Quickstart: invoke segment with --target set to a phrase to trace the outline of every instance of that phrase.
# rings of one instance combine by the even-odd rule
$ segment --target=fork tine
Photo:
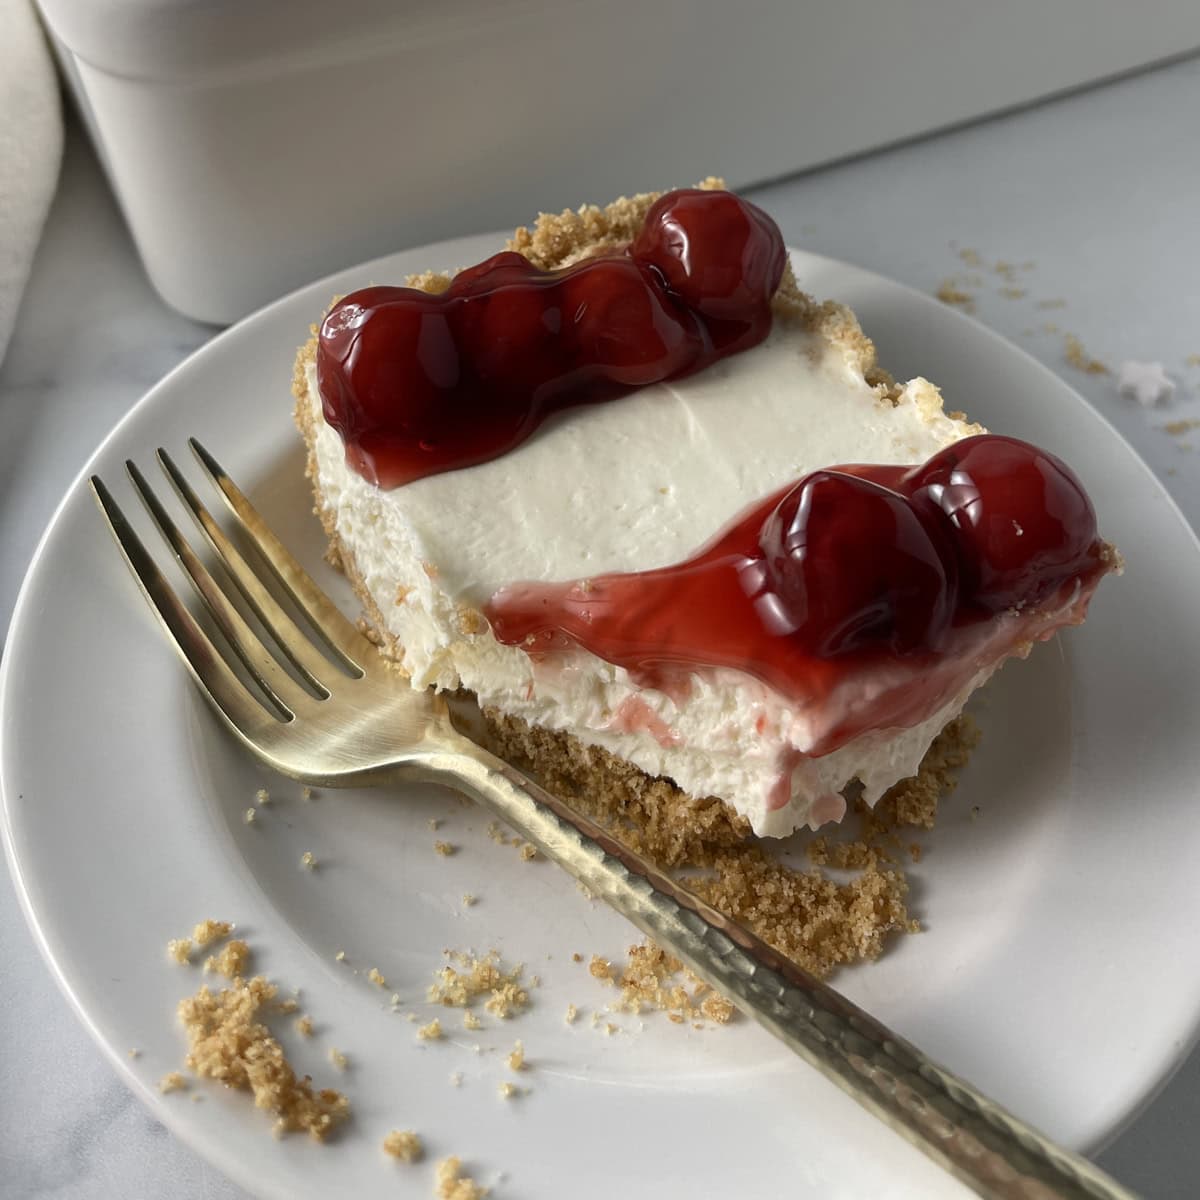
[[[281,667],[233,605],[194,552],[186,539],[172,520],[135,463],[126,460],[126,469],[141,499],[227,641],[266,696],[286,721],[311,698]],[[322,700],[329,695],[323,690]]]
[[[364,671],[363,663],[373,661],[374,648],[328,597],[274,534],[261,516],[212,455],[193,437],[188,442],[195,455],[220,491],[246,534],[254,543],[294,602],[301,608],[316,631],[354,674],[361,676]]]
[[[144,595],[167,632],[173,645],[208,700],[242,739],[253,745],[279,722],[247,690],[196,622],[164,577],[102,480],[93,474],[90,481],[95,496],[121,552],[134,575]]]
[[[176,492],[190,510],[210,544],[256,616],[280,648],[311,685],[328,696],[328,690],[320,679],[332,670],[331,662],[314,647],[308,634],[298,626],[276,601],[257,574],[224,533],[168,453],[161,447],[157,452],[158,461],[170,480]]]

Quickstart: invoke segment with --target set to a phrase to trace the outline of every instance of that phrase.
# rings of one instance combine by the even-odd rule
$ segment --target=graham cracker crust
[[[749,823],[718,797],[690,797],[667,778],[652,777],[628,763],[567,733],[543,729],[495,711],[484,712],[485,739],[491,749],[665,868],[704,872],[687,878],[692,889],[812,972],[823,977],[840,964],[878,957],[891,933],[919,928],[905,906],[908,887],[895,852],[908,849],[896,834],[901,827],[930,827],[940,796],[950,791],[979,734],[968,717],[951,722],[927,752],[917,776],[896,785],[872,811],[859,804],[860,839],[829,846],[827,837],[809,842],[810,866],[802,870],[781,862],[753,837]],[[543,269],[555,269],[630,242],[660,192],[621,198],[608,205],[540,215],[532,228],[519,228],[506,245]],[[402,674],[404,653],[339,535],[333,512],[322,497],[316,464],[316,407],[308,392],[306,368],[316,360],[316,325],[296,356],[293,375],[294,418],[307,446],[306,474],[314,489],[314,510],[329,540],[328,560],[344,572],[363,607],[362,629]],[[773,302],[776,314],[837,344],[883,400],[897,400],[898,384],[876,361],[875,348],[851,310],[833,301],[818,302],[799,288],[789,263]],[[434,294],[446,290],[453,276],[431,271],[408,277],[406,285]],[[464,607],[459,613],[461,634],[466,638],[487,630],[481,613]],[[852,880],[838,881],[821,872],[819,864],[859,872]],[[697,186],[719,190],[724,182],[710,177]]]

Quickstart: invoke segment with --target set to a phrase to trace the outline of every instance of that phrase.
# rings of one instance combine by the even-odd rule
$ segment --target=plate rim
[[[22,577],[0,656],[0,838],[21,912],[42,959],[69,1006],[121,1080],[155,1116],[196,1153],[248,1190],[256,1190],[254,1179],[240,1169],[245,1165],[203,1136],[193,1136],[196,1128],[186,1109],[172,1105],[141,1077],[118,1047],[106,1040],[72,985],[67,965],[58,958],[33,902],[14,839],[13,820],[15,802],[9,780],[11,752],[5,738],[13,675],[11,650],[33,618],[26,613],[35,582],[67,508],[86,485],[96,460],[174,384],[177,377],[196,368],[194,363],[220,351],[255,324],[310,293],[333,295],[344,277],[392,270],[394,260],[420,252],[431,260],[461,255],[457,248],[500,244],[508,233],[499,231],[444,239],[422,246],[407,247],[336,270],[290,291],[231,324],[194,349],[138,397],[95,446],[63,492],[39,538]],[[820,268],[854,272],[865,282],[903,293],[906,302],[937,313],[940,321],[958,322],[1023,360],[1049,383],[1074,399],[1078,413],[1087,414],[1102,432],[1131,459],[1190,542],[1192,550],[1200,557],[1200,536],[1160,478],[1108,418],[1065,379],[1036,357],[975,317],[946,306],[923,291],[853,262],[789,246],[789,256]],[[1191,1023],[1174,1041],[1174,1051],[1139,1091],[1130,1095],[1110,1121],[1081,1139],[1075,1148],[1091,1157],[1115,1140],[1144,1113],[1200,1044],[1200,998],[1197,994]]]

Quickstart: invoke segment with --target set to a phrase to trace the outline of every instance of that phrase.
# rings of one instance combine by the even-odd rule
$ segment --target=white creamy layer
[[[624,670],[580,650],[565,668],[537,667],[523,651],[463,626],[463,609],[479,609],[500,586],[524,580],[555,581],[664,566],[685,559],[751,504],[817,468],[857,462],[896,464],[919,463],[975,428],[944,415],[936,388],[920,378],[906,385],[897,404],[879,398],[837,345],[779,319],[765,343],[681,381],[647,387],[630,396],[557,414],[523,445],[491,462],[382,491],[347,467],[340,437],[322,421],[314,368],[308,367],[308,392],[317,416],[316,452],[320,489],[342,540],[403,653],[414,686],[467,687],[486,705],[603,747],[651,774],[668,776],[691,795],[717,795],[747,817],[757,833],[776,836],[842,816],[839,791],[857,777],[871,803],[896,781],[913,774],[931,741],[993,668],[983,667],[965,690],[916,728],[869,733],[820,758],[802,757],[815,743],[810,717],[756,680],[731,670],[699,676],[684,702],[633,684]]]

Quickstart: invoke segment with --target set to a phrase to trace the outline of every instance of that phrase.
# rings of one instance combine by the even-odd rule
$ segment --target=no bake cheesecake
[[[1003,661],[1083,618],[1095,586],[1119,561],[1097,534],[1094,511],[1078,479],[1054,456],[945,412],[937,388],[922,377],[899,384],[876,365],[874,349],[848,308],[808,297],[795,282],[778,229],[767,215],[710,180],[699,187],[540,218],[533,230],[518,230],[504,253],[454,276],[418,275],[403,288],[370,287],[337,301],[297,357],[293,387],[320,519],[381,647],[415,686],[473,693],[511,751],[554,772],[608,764],[615,789],[663,778],[707,812],[716,800],[735,827],[775,836],[841,819],[851,787],[870,803],[915,770],[932,741]]]

